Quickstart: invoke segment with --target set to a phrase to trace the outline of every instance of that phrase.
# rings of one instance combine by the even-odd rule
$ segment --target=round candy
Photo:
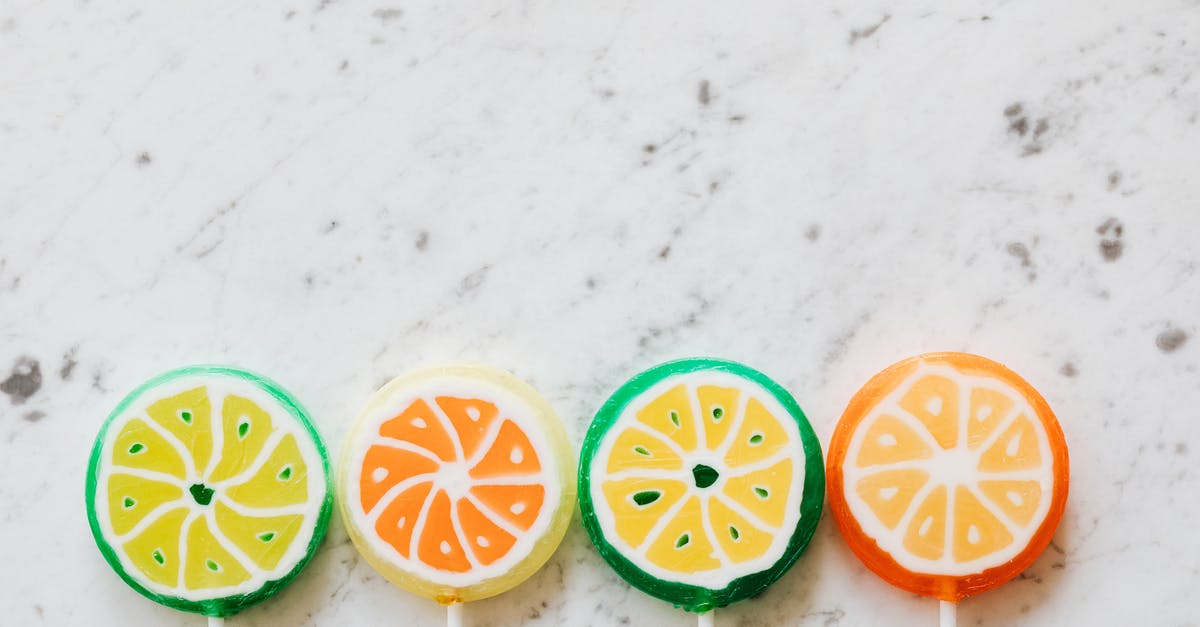
[[[476,365],[448,365],[409,373],[388,383],[368,400],[345,443],[339,469],[340,508],[351,539],[372,566],[390,581],[403,588],[447,604],[487,598],[515,587],[542,566],[561,542],[575,506],[574,457],[564,429],[551,407],[529,386],[504,370]]]
[[[908,591],[953,602],[1007,582],[1029,566],[1051,540],[1065,507],[1068,483],[1068,452],[1057,420],[1039,392],[1005,366],[978,356],[960,353],[934,353],[906,359],[875,375],[853,398],[837,426],[830,445],[828,463],[830,510],[850,548],[868,567],[885,580]]]
[[[323,538],[332,506],[327,456],[308,416],[292,396],[267,379],[239,369],[215,366],[199,366],[173,370],[150,380],[125,397],[104,423],[91,453],[86,486],[87,513],[95,540],[110,565],[131,587],[152,600],[178,609],[214,616],[231,615],[278,592],[302,570]]]
[[[704,612],[760,593],[792,565],[809,542],[820,516],[825,487],[820,445],[799,406],[783,388],[761,373],[735,362],[710,359],[687,359],[661,364],[629,380],[603,405],[589,428],[582,450],[579,474],[579,494],[585,529],[602,556],[626,581],[649,594],[694,612]]]

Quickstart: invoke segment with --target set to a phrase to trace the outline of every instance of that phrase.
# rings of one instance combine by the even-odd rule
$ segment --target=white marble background
[[[875,371],[902,357],[927,350],[972,350],[1008,363],[1041,389],[1059,414],[1072,450],[1070,503],[1055,544],[1021,579],[960,606],[961,625],[1197,625],[1200,578],[1200,315],[1200,5],[1195,0],[914,2],[384,2],[260,3],[6,0],[0,9],[0,618],[4,625],[199,625],[203,620],[146,602],[112,574],[94,546],[83,513],[83,473],[88,449],[103,418],[127,391],[159,370],[195,362],[227,362],[262,371],[294,390],[335,450],[360,402],[382,381],[415,365],[467,358],[507,367],[530,381],[560,410],[577,445],[593,411],[624,378],[662,360],[713,354],[746,362],[774,376],[796,395],[826,442],[849,396]],[[937,604],[890,588],[856,562],[827,518],[797,566],[763,596],[720,611],[718,625],[933,625]],[[470,625],[690,625],[695,619],[629,588],[599,559],[576,522],[553,562],[519,589],[466,608]],[[437,625],[441,608],[389,586],[360,560],[337,523],[308,571],[279,597],[233,619],[231,625]]]

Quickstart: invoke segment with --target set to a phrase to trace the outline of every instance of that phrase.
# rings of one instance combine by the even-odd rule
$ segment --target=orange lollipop
[[[965,597],[998,587],[1029,567],[1050,542],[1062,516],[1068,492],[1068,454],[1062,431],[1051,409],[1036,390],[1007,367],[982,357],[963,353],[930,353],[900,361],[877,374],[855,394],[837,425],[828,452],[827,472],[830,511],[850,548],[868,568],[896,587],[942,600],[942,623],[953,625],[955,604]]]

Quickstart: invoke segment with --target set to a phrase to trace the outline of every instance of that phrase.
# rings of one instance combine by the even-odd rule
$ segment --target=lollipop
[[[94,444],[87,473],[86,504],[91,529],[102,554],[121,578],[142,595],[173,608],[207,615],[211,625],[276,593],[300,573],[324,537],[332,504],[326,453],[304,410],[289,394],[269,380],[243,370],[216,366],[197,366],[170,371],[148,381],[128,395],[107,418]]]
[[[565,431],[551,407],[531,387],[503,370],[477,365],[449,365],[410,373],[387,383],[368,400],[345,443],[339,467],[340,507],[350,537],[369,563],[393,584],[448,606],[448,624],[461,625],[461,603],[497,595],[524,581],[546,562],[562,540],[575,504],[574,459]]]
[[[900,361],[874,376],[852,399],[836,428],[830,445],[828,464],[830,509],[847,544],[865,565],[889,583],[911,592],[940,599],[942,625],[954,625],[956,604],[963,598],[1004,584],[1030,565],[1051,540],[1065,507],[1068,484],[1068,455],[1062,432],[1052,411],[1035,388],[1002,365],[979,356],[960,353],[932,353]]]
[[[687,359],[658,365],[626,382],[602,407],[589,428],[582,450],[578,481],[583,523],[595,547],[620,576],[642,591],[700,615],[699,624],[712,624],[714,609],[762,592],[794,563],[811,538],[820,515],[824,490],[824,474],[819,443],[801,409],[783,388],[759,372],[733,362],[709,359]]]

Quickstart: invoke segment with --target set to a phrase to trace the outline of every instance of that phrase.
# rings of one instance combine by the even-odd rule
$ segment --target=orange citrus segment
[[[425,482],[413,486],[401,492],[385,506],[375,524],[375,532],[405,558],[409,556],[414,528],[421,512],[425,506],[433,486],[432,482]]]
[[[451,515],[451,505],[448,495],[439,489],[434,495],[428,509],[424,527],[418,540],[418,555],[423,562],[439,569],[454,572],[466,572],[471,568],[471,564],[456,533]]]
[[[918,379],[899,401],[900,407],[921,421],[942,448],[951,448],[957,443],[959,424],[959,387],[955,382],[945,376],[929,375]]]
[[[945,526],[947,507],[947,490],[945,486],[938,486],[919,504],[904,537],[904,547],[915,555],[928,560],[936,560],[941,558],[945,549]]]
[[[930,476],[927,471],[916,469],[900,470],[887,470],[866,476],[857,483],[856,489],[858,494],[863,500],[889,529],[894,529],[910,506],[916,494],[928,481]]]
[[[681,469],[683,464],[682,458],[676,453],[659,437],[639,428],[630,428],[620,434],[614,444],[613,452],[608,461],[607,471],[611,473],[619,471],[638,469],[661,469],[668,470]]]
[[[747,404],[743,420],[724,459],[727,465],[734,468],[770,458],[794,440],[784,429],[779,418],[775,416],[756,398],[752,398]]]
[[[681,385],[673,388],[652,401],[637,413],[638,420],[658,432],[668,437],[684,450],[692,450],[696,444],[696,429],[691,402],[686,387]]]
[[[933,451],[917,433],[897,417],[885,414],[876,419],[868,429],[856,458],[856,466],[865,467],[929,458],[933,455]]]
[[[436,472],[439,467],[438,463],[424,455],[414,452],[385,445],[375,445],[367,450],[363,464],[363,480],[360,485],[360,498],[363,511],[371,512],[380,499],[390,490],[401,482],[419,475]]]
[[[984,496],[1013,521],[1020,525],[1025,526],[1030,523],[1042,498],[1042,492],[1040,484],[1036,481],[994,480],[984,480],[979,482],[979,487]]]
[[[980,457],[979,471],[996,473],[1010,471],[1029,470],[1039,468],[1042,462],[1035,428],[1031,420],[1025,415],[1020,415]]]
[[[1013,537],[998,518],[988,509],[965,487],[960,485],[954,491],[954,532],[953,545],[954,559],[960,562],[968,562],[993,553],[1007,546],[1013,541]]]
[[[970,393],[970,409],[967,433],[967,439],[968,447],[973,450],[979,447],[992,433],[1009,413],[1014,405],[1014,401],[1010,396],[1000,391],[976,386]]]
[[[470,489],[471,494],[492,511],[523,530],[528,530],[537,518],[545,498],[545,488],[540,485],[478,485]]]
[[[709,450],[716,450],[725,440],[735,420],[740,394],[737,388],[712,385],[697,386],[696,395],[699,401],[702,420],[704,424],[705,444]]]
[[[679,571],[692,572],[700,570],[709,570],[719,567],[720,563],[714,556],[715,551],[703,527],[703,518],[699,497],[692,496],[653,541],[646,551],[646,556],[652,563],[671,571]]]
[[[541,469],[537,454],[527,435],[512,420],[504,420],[494,442],[477,464],[469,470],[471,477],[478,479],[514,475],[537,474]]]
[[[417,399],[398,415],[380,425],[379,434],[385,437],[411,443],[428,451],[445,462],[455,461],[457,455],[453,442],[431,407],[423,400]]]
[[[492,424],[499,416],[499,411],[495,404],[480,399],[445,396],[437,396],[434,401],[450,421],[462,444],[465,458],[472,458]]]
[[[456,505],[465,540],[480,563],[486,565],[492,564],[507,554],[516,542],[516,537],[507,532],[481,511],[468,499],[459,499]]]
[[[605,496],[612,509],[617,535],[631,546],[640,546],[650,532],[656,521],[664,515],[686,494],[687,486],[681,481],[666,479],[640,478],[625,479],[605,482],[602,487]]]

